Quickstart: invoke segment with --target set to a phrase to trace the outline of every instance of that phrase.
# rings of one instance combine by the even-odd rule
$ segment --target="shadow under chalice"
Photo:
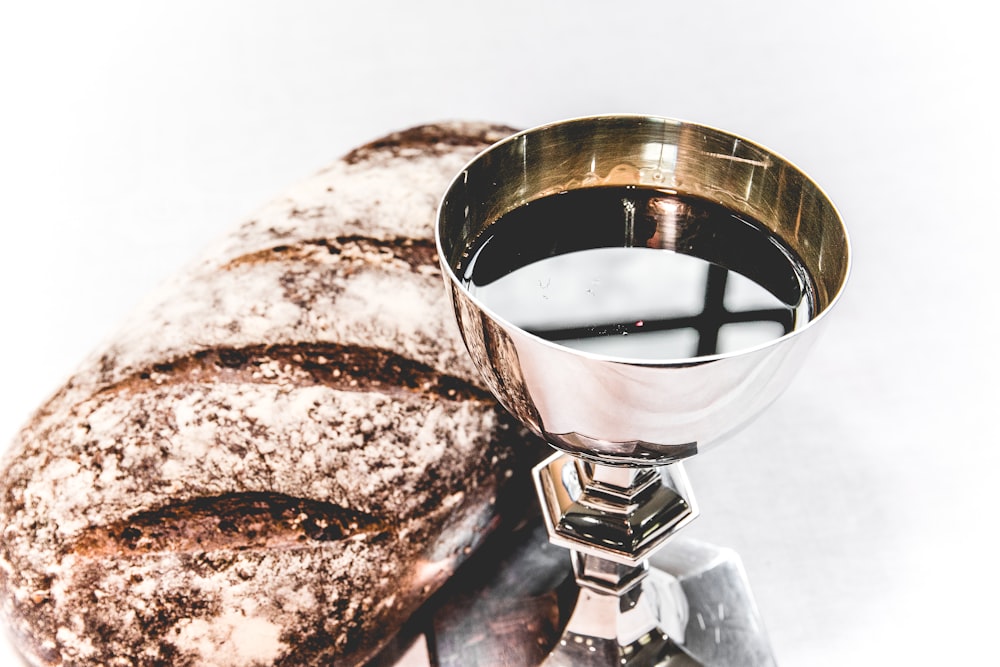
[[[568,551],[552,545],[539,517],[533,515],[510,532],[494,535],[408,623],[367,667],[467,667],[474,664],[495,667],[531,667],[541,665],[562,637],[581,590],[576,584]],[[660,589],[670,591],[670,599],[658,601],[663,612],[672,618],[685,647],[674,645],[668,660],[649,663],[678,667],[723,663],[751,665],[770,664],[771,651],[740,560],[734,551],[678,535],[652,558],[651,576],[665,577]],[[581,635],[578,650],[588,654],[593,646]]]

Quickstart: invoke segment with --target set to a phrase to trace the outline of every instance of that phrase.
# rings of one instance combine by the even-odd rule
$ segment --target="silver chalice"
[[[442,200],[437,227],[438,250],[459,325],[470,354],[491,391],[508,411],[559,451],[533,470],[549,541],[569,550],[579,591],[575,609],[545,665],[754,665],[774,663],[738,560],[731,552],[676,539],[677,532],[698,515],[682,462],[736,432],[776,398],[796,371],[845,285],[850,265],[848,234],[833,204],[816,184],[784,158],[756,144],[718,129],[659,117],[618,115],[567,120],[518,133],[481,153],[457,176]],[[730,618],[722,633],[719,616]],[[650,568],[651,557],[665,568]]]

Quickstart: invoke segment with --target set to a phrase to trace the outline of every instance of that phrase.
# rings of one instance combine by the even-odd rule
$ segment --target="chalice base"
[[[601,603],[592,591],[576,586],[569,551],[549,544],[548,534],[539,521],[533,521],[487,545],[407,625],[368,667],[467,667],[471,665],[526,667],[565,665],[656,665],[673,667],[704,666],[768,666],[776,663],[741,562],[735,551],[676,535],[651,558],[652,569],[642,583],[642,602],[660,619],[659,629],[641,637],[616,637],[613,618],[606,622],[606,632],[591,628],[582,633],[574,631],[574,612]]]

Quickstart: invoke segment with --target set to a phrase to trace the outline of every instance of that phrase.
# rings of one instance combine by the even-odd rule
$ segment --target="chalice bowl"
[[[490,390],[505,408],[558,451],[532,471],[550,543],[569,549],[579,594],[563,634],[544,662],[548,665],[762,665],[774,663],[738,562],[727,550],[704,550],[673,539],[698,513],[682,462],[734,433],[773,401],[790,381],[845,284],[850,265],[848,236],[834,205],[814,182],[784,158],[756,144],[718,129],[660,117],[616,115],[573,119],[521,132],[487,149],[462,170],[442,199],[437,228],[438,250],[459,326],[470,354]],[[669,570],[650,567],[649,558],[674,564]]]

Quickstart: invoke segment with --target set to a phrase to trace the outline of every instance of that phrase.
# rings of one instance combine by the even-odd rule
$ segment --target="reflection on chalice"
[[[559,451],[533,470],[549,541],[569,550],[579,591],[575,608],[545,665],[759,665],[774,663],[738,560],[730,551],[671,538],[698,514],[682,462],[741,428],[779,395],[799,365],[826,314],[844,287],[850,263],[846,229],[829,199],[807,176],[780,156],[746,140],[712,128],[663,118],[625,115],[574,119],[522,132],[486,150],[461,172],[443,198],[437,228],[439,252],[459,324],[469,352],[491,391],[510,412]],[[653,555],[666,568],[649,567]]]

